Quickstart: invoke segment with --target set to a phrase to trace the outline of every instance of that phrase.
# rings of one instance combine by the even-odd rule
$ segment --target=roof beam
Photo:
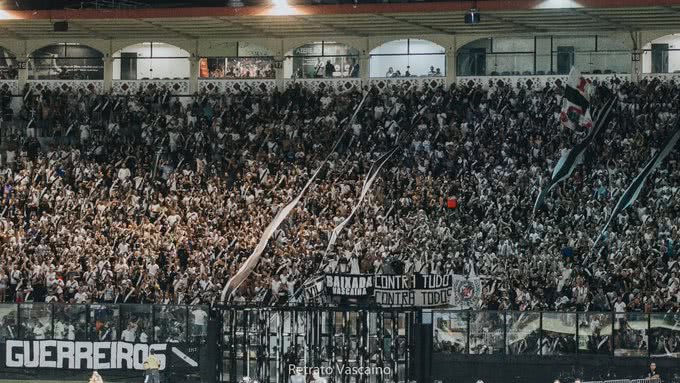
[[[356,33],[355,31],[324,22],[318,21],[309,17],[299,16],[295,16],[295,18],[300,19],[304,21],[309,23],[313,23],[318,25],[349,36],[365,37],[368,35],[361,33]]]
[[[0,27],[0,31],[1,31],[17,39],[25,40],[27,37],[12,30],[8,28],[1,26]]]
[[[548,32],[544,29],[540,29],[530,25],[523,23],[510,20],[504,17],[498,16],[491,13],[486,12],[482,15],[486,18],[489,18],[493,20],[496,20],[505,24],[508,24],[516,28],[522,29],[528,32]]]
[[[424,29],[438,34],[443,34],[450,35],[454,33],[448,31],[430,26],[424,25],[414,21],[406,20],[383,14],[375,14],[375,15],[388,20],[395,21],[400,23],[409,25],[420,29]]]
[[[608,26],[613,27],[617,29],[622,29],[618,26],[624,26],[628,30],[636,30],[630,25],[620,21],[616,21],[597,15],[592,14],[584,9],[568,9],[571,13],[585,16],[596,22],[608,25]]]
[[[175,35],[178,36],[189,39],[196,39],[196,37],[190,34],[178,31],[164,26],[152,21],[141,19],[137,19],[137,22],[138,21],[145,24],[150,25],[157,29],[162,31],[165,33],[170,33]]]
[[[95,36],[99,38],[106,39],[108,39],[107,40],[112,38],[111,36],[94,30],[84,25],[79,21],[75,22],[73,21],[69,21],[70,24],[74,25],[80,29]]]
[[[233,21],[233,18],[228,19],[221,17],[215,17],[215,19],[220,21],[223,23],[233,26],[235,26],[243,30],[257,35],[260,37],[265,37],[269,36],[277,38],[282,38],[282,36],[278,34],[266,31],[262,29],[243,24],[240,22]]]

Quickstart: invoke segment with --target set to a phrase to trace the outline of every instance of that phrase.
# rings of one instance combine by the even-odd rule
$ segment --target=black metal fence
[[[625,313],[603,312],[538,312],[458,311],[436,310],[424,314],[427,321],[431,320],[434,328],[434,352],[475,355],[486,354],[529,355],[551,356],[577,354],[598,354],[619,357],[665,357],[680,358],[680,313],[651,313],[631,312]]]
[[[144,373],[138,365],[149,348],[162,349],[166,358],[164,376],[174,382],[237,382],[248,376],[261,382],[295,383],[314,369],[329,382],[403,382],[439,379],[468,379],[515,366],[516,381],[522,381],[530,371],[545,377],[554,371],[580,366],[593,377],[618,365],[623,374],[631,377],[652,358],[669,366],[680,365],[680,315],[671,313],[613,313],[462,311],[440,309],[357,307],[295,307],[207,306],[99,304],[68,305],[64,304],[23,303],[0,305],[0,369],[3,375],[19,380],[38,380],[46,376],[82,378],[100,362],[106,381],[127,380]],[[98,356],[94,351],[91,364],[66,364],[68,357],[61,354],[64,369],[54,368],[55,347],[82,347],[122,350],[129,348],[142,350],[127,362],[113,351]],[[525,363],[536,368],[518,368]],[[40,374],[45,369],[50,371],[49,375]],[[47,358],[36,355],[47,352]]]
[[[411,329],[418,320],[418,311],[414,309],[365,309],[329,307],[226,307],[220,309],[223,320],[223,355],[224,381],[235,382],[246,376],[269,382],[288,382],[295,367],[319,368],[322,377],[335,382],[369,382],[408,381],[412,375],[413,359],[410,346],[413,340]],[[363,374],[347,373],[348,369],[368,372]]]

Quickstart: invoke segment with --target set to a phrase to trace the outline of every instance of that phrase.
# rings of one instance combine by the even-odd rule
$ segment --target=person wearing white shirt
[[[136,327],[133,323],[129,323],[127,328],[122,332],[121,337],[123,341],[132,343],[135,342],[136,338]]]
[[[197,337],[203,336],[207,334],[207,323],[208,313],[204,310],[199,308],[195,308],[191,313],[193,317],[193,332],[194,336],[199,336]]]
[[[130,178],[131,174],[131,172],[124,164],[123,167],[120,168],[118,172],[118,178],[121,182],[125,182],[126,181]]]
[[[619,323],[620,329],[623,329],[625,326],[625,319],[626,305],[623,301],[621,296],[619,296],[616,303],[615,302],[614,307],[616,314],[616,319],[617,319]]]

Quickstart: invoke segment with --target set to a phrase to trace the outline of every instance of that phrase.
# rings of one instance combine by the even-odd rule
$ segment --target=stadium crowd
[[[344,131],[348,130],[317,180],[271,240],[258,267],[236,294],[236,301],[285,302],[316,272],[476,273],[484,279],[483,294],[475,309],[525,310],[665,312],[680,318],[680,264],[673,244],[678,234],[680,169],[677,152],[656,172],[635,204],[617,218],[602,244],[593,251],[593,244],[614,204],[649,156],[668,135],[680,103],[680,86],[671,82],[632,83],[616,81],[596,84],[591,101],[595,112],[611,94],[619,98],[609,126],[588,151],[584,163],[546,198],[545,206],[532,217],[533,204],[542,183],[546,182],[562,151],[573,146],[586,132],[560,125],[562,87],[515,84],[460,85],[446,89],[368,89],[335,93],[331,88],[314,92],[298,86],[270,93],[251,88],[222,93],[215,90],[196,94],[187,102],[164,88],[141,89],[125,96],[69,90],[24,90],[25,102],[14,118],[29,124],[25,130],[3,132],[0,215],[0,301],[180,303],[217,303],[222,287],[248,257],[276,212],[296,196]],[[350,213],[372,161],[397,143],[401,150],[388,162],[364,204],[328,254],[324,254],[331,230]],[[54,136],[53,144],[41,149],[37,137]],[[347,123],[364,93],[368,94],[354,121]]]

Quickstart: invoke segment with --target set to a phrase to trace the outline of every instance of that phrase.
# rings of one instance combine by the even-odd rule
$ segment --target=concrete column
[[[18,85],[19,95],[22,92],[24,87],[27,82],[28,78],[28,57],[25,55],[17,55],[17,62],[23,64],[19,64],[18,71]]]
[[[456,80],[456,46],[454,41],[453,46],[446,47],[446,75],[445,84],[447,88],[452,84],[455,84]]]
[[[642,49],[642,35],[640,31],[631,33],[631,36],[633,39],[633,49],[631,53],[631,60],[630,81],[633,83],[638,83],[641,77],[642,71],[642,58],[643,54]]]
[[[360,71],[360,76],[363,88],[369,85],[370,75],[370,58],[368,54],[362,54],[359,59]]]
[[[113,61],[114,61],[112,57],[106,57],[103,59],[104,69],[104,92],[108,92],[112,89],[113,73]]]
[[[274,56],[274,62],[275,76],[276,86],[281,93],[285,90],[285,81],[284,70],[285,58],[282,56]]]
[[[200,58],[193,54],[190,58],[190,73],[189,94],[193,94],[198,91],[199,87],[198,86],[198,78],[200,67]]]

